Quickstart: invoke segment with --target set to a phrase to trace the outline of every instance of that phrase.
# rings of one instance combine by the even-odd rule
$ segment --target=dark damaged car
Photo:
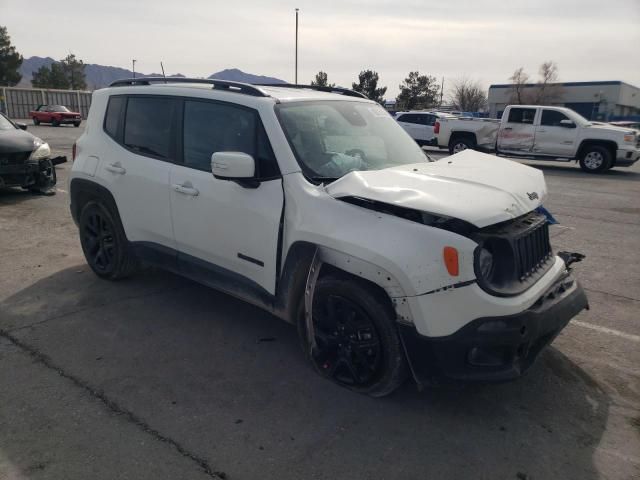
[[[51,157],[50,145],[26,131],[26,125],[13,122],[0,112],[0,188],[11,187],[20,187],[35,192],[48,192],[56,183],[55,165],[66,162],[66,156]]]

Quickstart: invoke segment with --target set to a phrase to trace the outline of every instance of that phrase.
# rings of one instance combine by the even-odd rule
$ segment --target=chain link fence
[[[11,118],[18,119],[29,118],[29,112],[36,109],[39,105],[62,105],[68,107],[70,110],[78,112],[82,115],[83,119],[87,118],[91,101],[92,92],[73,90],[57,90],[26,88],[7,87],[0,87],[0,110]]]

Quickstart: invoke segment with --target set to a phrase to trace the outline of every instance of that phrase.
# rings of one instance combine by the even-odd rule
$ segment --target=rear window
[[[509,113],[508,122],[511,123],[534,124],[533,123],[536,111],[535,109],[519,108],[512,108]]]
[[[126,147],[138,153],[162,159],[170,159],[170,149],[174,133],[173,125],[175,106],[175,102],[172,98],[154,97],[129,97],[126,111],[123,143]]]
[[[120,119],[125,103],[125,97],[110,97],[105,116],[104,128],[108,135],[117,140]]]

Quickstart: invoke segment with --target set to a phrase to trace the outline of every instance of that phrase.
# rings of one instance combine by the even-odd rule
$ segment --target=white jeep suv
[[[442,380],[504,380],[520,376],[574,315],[588,306],[585,294],[562,258],[551,253],[546,216],[537,212],[548,191],[540,170],[470,150],[433,163],[382,107],[357,93],[341,89],[293,86],[259,86],[216,80],[136,79],[115,82],[110,88],[95,91],[85,131],[74,147],[75,158],[70,181],[71,210],[88,264],[99,277],[115,281],[132,273],[140,262],[159,266],[253,303],[297,326],[303,347],[315,369],[323,376],[354,390],[376,396],[391,393],[410,373],[421,386]]]

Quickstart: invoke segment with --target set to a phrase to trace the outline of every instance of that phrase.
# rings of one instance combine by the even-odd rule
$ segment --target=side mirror
[[[235,181],[242,186],[246,188],[257,188],[259,182],[253,178],[255,175],[255,160],[251,155],[241,152],[216,152],[211,155],[211,169],[215,178]]]
[[[21,123],[15,122],[15,124],[19,129],[23,130],[27,130],[27,125],[23,123]]]
[[[576,124],[571,120],[565,119],[560,121],[560,126],[566,128],[576,128]]]

